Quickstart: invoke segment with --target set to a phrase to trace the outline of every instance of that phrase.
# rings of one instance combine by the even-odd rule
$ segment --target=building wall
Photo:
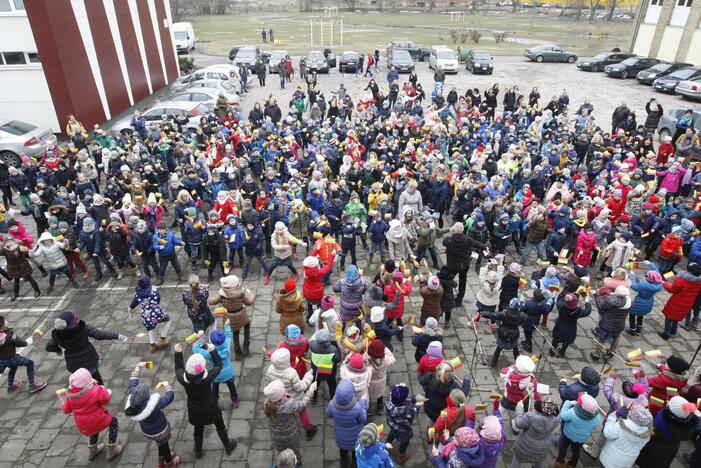
[[[169,0],[32,0],[25,3],[29,20],[60,126],[65,126],[68,114],[73,114],[88,127],[106,121],[146,96],[173,81],[179,76],[179,68],[170,26],[171,22]]]
[[[641,24],[637,34],[636,41],[633,48],[633,53],[643,56],[647,56],[650,50],[651,45],[655,30],[655,26],[648,24]]]
[[[701,66],[701,29],[697,29],[692,36],[693,38],[691,42],[693,46],[688,48],[688,52],[685,59],[686,62]]]
[[[656,58],[663,60],[674,61],[676,54],[678,45],[683,33],[683,28],[671,26],[667,26],[664,32],[658,53]]]
[[[4,65],[0,59],[0,119],[15,119],[58,131],[59,128],[47,82],[40,63],[29,63],[21,65]],[[37,50],[26,13],[22,11],[0,13],[0,52],[22,52],[33,53]]]

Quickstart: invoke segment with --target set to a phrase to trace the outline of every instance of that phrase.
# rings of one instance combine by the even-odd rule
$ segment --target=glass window
[[[14,0],[14,9],[16,10],[23,11],[25,10],[24,1],[25,0]]]
[[[0,0],[0,12],[11,12],[12,10],[10,3],[10,0]]]
[[[33,125],[20,121],[13,120],[0,125],[0,131],[12,134],[17,136],[26,134],[36,129],[37,127]]]
[[[27,63],[27,60],[25,56],[24,52],[3,52],[4,61],[6,65],[22,65]]]
[[[27,55],[28,58],[30,63],[41,63],[41,61],[38,53],[34,52],[28,52]]]

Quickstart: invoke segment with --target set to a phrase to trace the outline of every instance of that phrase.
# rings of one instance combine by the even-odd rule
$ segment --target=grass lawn
[[[478,47],[487,49],[496,55],[518,55],[529,45],[541,43],[555,43],[578,53],[583,56],[590,55],[616,47],[627,50],[633,25],[632,21],[597,21],[591,24],[586,20],[575,21],[557,16],[560,9],[542,10],[549,13],[513,13],[507,12],[471,15],[466,15],[465,22],[451,24],[449,15],[437,13],[342,13],[334,19],[333,49],[337,52],[344,50],[367,52],[378,47],[383,50],[391,39],[409,38],[424,47],[440,44],[446,44],[457,50],[458,44],[453,43],[448,31],[455,27],[480,30],[483,35]],[[323,18],[321,13],[302,13],[294,12],[261,12],[239,13],[223,16],[196,16],[183,19],[192,22],[202,51],[209,54],[226,55],[231,46],[241,44],[258,44],[265,50],[284,49],[296,54],[310,50],[310,19],[315,20],[314,37],[315,48],[319,48],[319,20]],[[276,39],[284,41],[284,45],[263,44],[260,33],[262,27],[274,30]],[[493,39],[494,31],[508,31],[511,39],[497,45]],[[343,46],[340,45],[340,24],[343,20]],[[328,35],[325,31],[324,45],[330,45]],[[464,46],[471,47],[475,44],[468,38]],[[328,19],[323,28],[328,29]]]

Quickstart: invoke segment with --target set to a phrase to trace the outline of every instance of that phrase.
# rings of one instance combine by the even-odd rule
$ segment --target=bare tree
[[[436,0],[428,0],[427,5],[428,7],[427,12],[430,12],[435,8],[436,4]]]
[[[593,22],[596,11],[598,8],[600,4],[601,0],[589,0],[590,13],[589,16],[589,22]]]
[[[608,0],[611,2],[610,5],[609,11],[606,19],[609,21],[613,20],[614,15],[616,7],[617,7],[617,0]]]
[[[519,0],[512,0],[512,12],[516,12],[520,3]]]
[[[180,22],[183,18],[188,9],[188,0],[170,0],[171,10],[171,14],[174,22]]]

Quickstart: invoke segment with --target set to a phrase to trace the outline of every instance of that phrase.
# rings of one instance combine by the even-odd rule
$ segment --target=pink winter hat
[[[69,378],[69,383],[71,388],[78,389],[82,389],[87,387],[92,384],[92,375],[88,370],[84,368],[80,368],[73,373]]]
[[[321,309],[325,311],[333,308],[334,306],[334,297],[330,295],[325,295],[322,299],[320,303]]]
[[[501,424],[496,416],[491,415],[486,417],[485,417],[482,423],[482,427],[480,433],[482,437],[490,441],[500,441],[502,435]]]
[[[453,440],[456,446],[464,448],[472,447],[478,444],[480,440],[479,435],[474,429],[467,427],[460,427],[455,432]]]
[[[581,394],[578,399],[578,403],[581,408],[588,413],[592,414],[596,414],[598,407],[598,405],[595,398],[590,395],[586,394]]]

